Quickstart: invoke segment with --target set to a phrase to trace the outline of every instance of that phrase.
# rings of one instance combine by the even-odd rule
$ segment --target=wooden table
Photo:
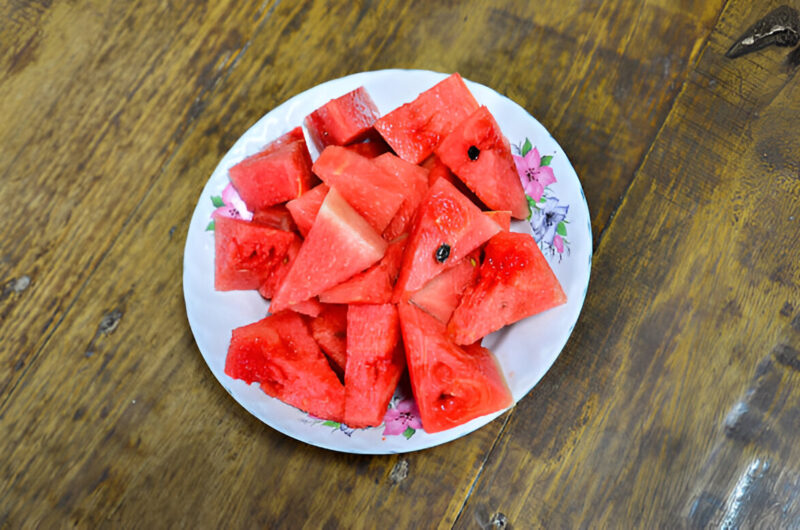
[[[733,60],[723,54],[745,28],[779,4],[771,1],[717,0],[431,2],[191,1],[61,2],[10,0],[0,11],[0,325],[0,526],[357,528],[800,527],[800,86],[782,48],[773,47]],[[571,157],[587,194],[596,248],[590,288],[581,318],[560,358],[541,383],[511,411],[468,437],[419,453],[378,457],[344,455],[304,445],[265,426],[246,412],[217,384],[199,354],[186,320],[181,287],[182,255],[188,223],[202,186],[225,151],[255,120],[285,99],[321,82],[359,71],[394,67],[454,71],[512,97],[547,126]]]

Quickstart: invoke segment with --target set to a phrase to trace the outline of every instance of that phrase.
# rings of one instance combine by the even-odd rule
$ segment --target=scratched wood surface
[[[800,528],[800,214],[800,136],[793,129],[800,120],[800,90],[795,71],[784,68],[786,52],[773,49],[731,61],[723,54],[740,32],[771,7],[768,3],[730,2],[595,254],[592,289],[570,345],[545,379],[518,407],[489,458],[457,526],[466,528],[497,513],[518,526],[574,527],[591,522],[600,528],[624,521],[640,527]]]
[[[735,36],[772,3],[651,1],[523,2],[158,2],[14,2],[0,8],[0,188],[6,212],[0,239],[0,526],[111,526],[408,527],[666,524],[693,526],[767,522],[790,525],[798,516],[798,365],[800,298],[798,294],[798,194],[798,87],[774,50],[730,62],[720,55]],[[399,457],[346,456],[305,446],[260,424],[234,402],[206,369],[186,324],[180,281],[184,236],[200,190],[221,156],[260,115],[297,92],[348,73],[392,67],[458,71],[515,99],[547,126],[571,157],[587,193],[598,250],[586,309],[571,341],[551,373],[515,410],[472,435],[438,448]]]

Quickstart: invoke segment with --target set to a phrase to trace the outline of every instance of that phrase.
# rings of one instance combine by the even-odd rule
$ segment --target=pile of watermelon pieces
[[[232,208],[215,215],[215,289],[224,291],[256,289],[271,302],[265,319],[233,330],[225,366],[227,376],[260,385],[264,392],[314,416],[359,428],[380,426],[398,384],[406,369],[424,430],[433,434],[510,406],[514,401],[493,353],[480,345],[482,337],[514,322],[566,302],[565,293],[531,235],[510,232],[510,218],[525,219],[530,211],[507,141],[487,107],[479,105],[459,75],[453,74],[409,102],[382,116],[364,87],[332,100],[306,117],[303,123],[321,155],[312,163],[302,127],[297,127],[229,169],[229,180],[253,217],[246,220]]]

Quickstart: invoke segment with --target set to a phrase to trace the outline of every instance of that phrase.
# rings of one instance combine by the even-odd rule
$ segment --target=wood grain
[[[768,53],[729,64],[718,53],[752,13],[739,1],[727,8],[696,71],[694,67],[724,2],[615,1],[557,2],[267,2],[263,4],[154,2],[116,3],[13,3],[0,7],[2,36],[10,45],[0,51],[0,116],[0,191],[16,224],[0,226],[0,360],[7,368],[0,380],[0,478],[0,526],[157,526],[329,528],[496,526],[504,520],[517,527],[659,522],[723,521],[734,475],[711,473],[722,450],[746,473],[754,461],[720,426],[743,392],[759,385],[755,364],[777,345],[795,345],[787,327],[799,307],[795,232],[785,230],[787,210],[797,206],[796,137],[770,141],[794,121],[791,78]],[[332,453],[300,444],[264,426],[239,407],[213,379],[197,350],[186,322],[179,279],[186,229],[201,188],[224,152],[260,115],[302,90],[348,73],[390,67],[458,71],[517,100],[551,130],[573,160],[586,190],[599,249],[587,308],[568,348],[547,378],[513,413],[454,443],[405,456],[364,457]],[[787,466],[796,400],[790,349],[771,356],[780,390],[762,413],[764,425],[785,425],[758,457],[777,469],[762,482],[776,492],[796,479],[796,467]],[[648,151],[649,156],[605,236],[599,237]],[[759,237],[764,221],[785,228]],[[777,187],[760,185],[765,173],[776,176]],[[752,521],[760,514],[740,511],[737,520]],[[757,204],[775,200],[775,208],[759,209]]]
[[[800,90],[793,71],[786,72],[783,53],[772,49],[731,62],[722,55],[735,37],[769,6],[731,1],[678,100],[595,255],[592,285],[580,324],[554,368],[514,412],[456,526],[465,529],[500,512],[515,527],[635,526],[640,527],[744,527],[794,527],[800,522],[797,497],[800,468],[796,440],[800,399],[796,355],[800,281],[800,143],[798,135],[789,132],[800,117]]]
[[[5,289],[0,304],[0,404],[4,401],[66,314],[72,303],[143,199],[193,120],[200,114],[210,91],[223,79],[267,12],[267,5],[231,10],[220,4],[191,3],[97,2],[80,6],[68,3],[11,3],[3,14],[3,35],[9,34],[11,44],[0,58],[0,116],[0,194],[4,197],[6,222],[0,229],[0,278],[5,286],[26,276],[30,284],[24,292]]]

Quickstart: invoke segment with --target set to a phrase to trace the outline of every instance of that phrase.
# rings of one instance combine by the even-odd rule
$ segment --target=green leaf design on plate
[[[543,196],[539,199],[538,203],[541,204],[543,204],[547,202],[547,198]]]
[[[521,155],[524,156],[531,150],[533,146],[532,145],[529,139],[526,136],[526,139],[521,149]]]
[[[224,206],[224,202],[221,197],[222,196],[213,196],[212,195],[211,200],[214,206],[218,208]]]
[[[211,220],[207,226],[206,229],[206,231],[213,231],[215,228],[215,221],[213,220]]]
[[[546,156],[542,156],[540,162],[540,166],[549,166],[550,162],[552,161],[553,157],[552,155],[544,155]]]
[[[539,209],[535,202],[530,196],[526,195],[526,197],[529,207],[529,214],[527,218],[529,221],[531,217],[534,209],[538,210]]]
[[[405,431],[401,434],[407,439],[410,439],[414,434],[416,432],[415,429],[411,428],[412,427],[407,427]]]
[[[567,232],[565,224],[563,222],[559,222],[556,227],[556,233],[561,236],[566,236]]]
[[[338,428],[340,427],[340,423],[333,421],[329,420],[325,420],[322,425],[327,427]]]

